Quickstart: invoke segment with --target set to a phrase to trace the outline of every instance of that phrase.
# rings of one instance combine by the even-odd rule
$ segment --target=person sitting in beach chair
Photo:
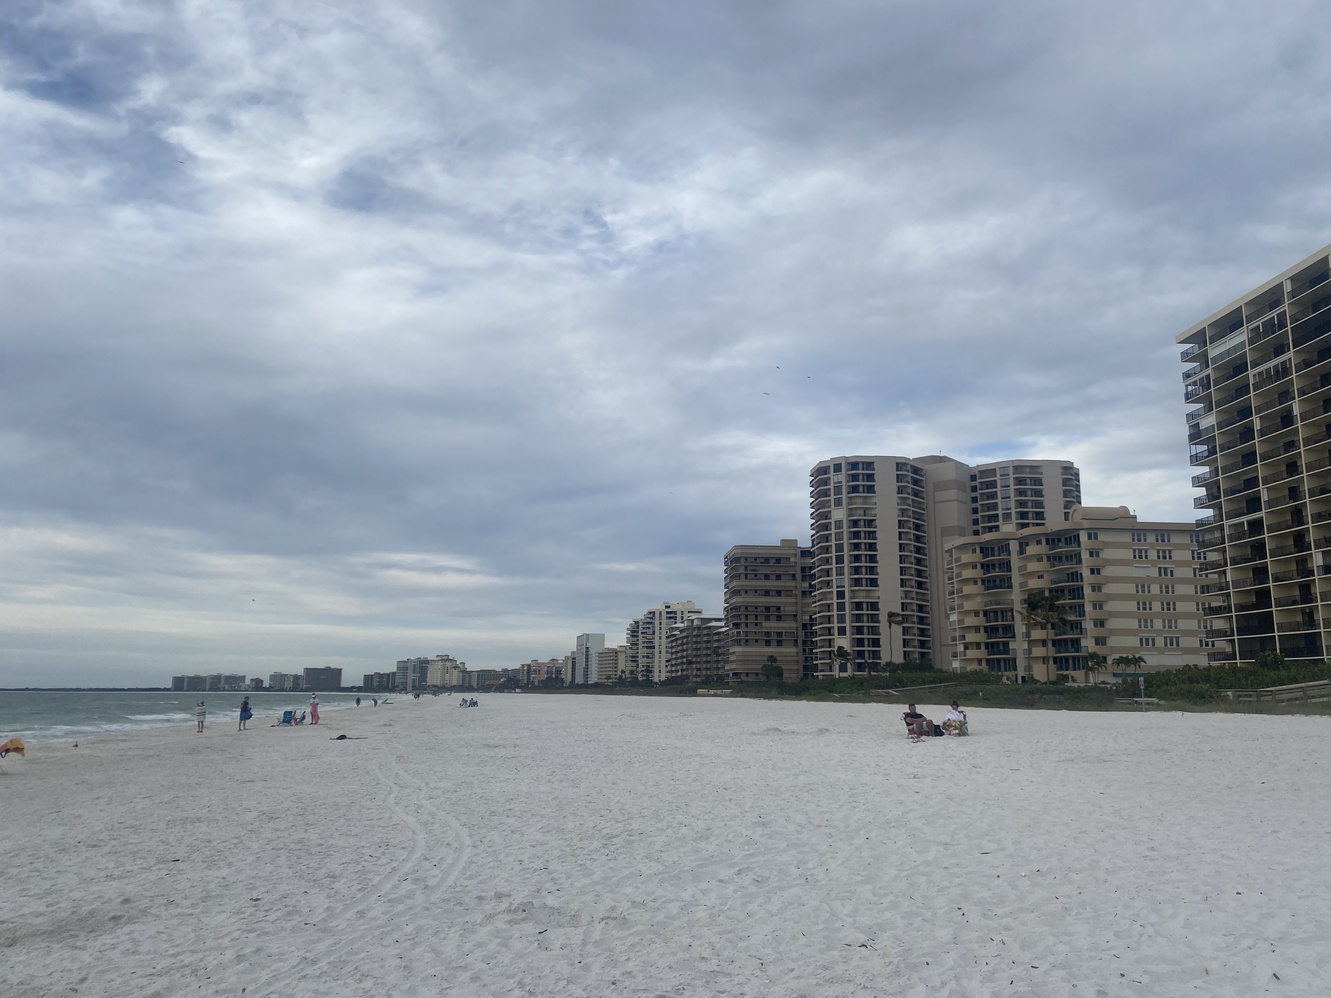
[[[278,726],[293,726],[295,710],[288,709],[283,711],[282,717],[278,723]]]
[[[935,725],[927,717],[916,710],[916,704],[910,703],[907,711],[903,713],[902,718],[906,725],[908,738],[913,741],[917,741],[924,737],[932,737],[935,733]]]
[[[942,726],[945,733],[950,736],[962,736],[969,735],[966,714],[958,705],[957,701],[952,701]]]

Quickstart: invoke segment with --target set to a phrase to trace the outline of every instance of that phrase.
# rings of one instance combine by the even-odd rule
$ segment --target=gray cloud
[[[0,682],[155,681],[190,664],[340,662],[353,671],[440,650],[489,666],[563,653],[580,630],[620,631],[629,617],[661,599],[691,598],[719,611],[720,557],[729,544],[807,534],[806,472],[823,455],[851,451],[1071,457],[1081,463],[1088,500],[1131,504],[1150,517],[1192,518],[1174,333],[1327,241],[1327,68],[1311,4],[1214,3],[1206,14],[1154,5],[685,3],[648,8],[605,2],[239,4],[210,10],[163,3],[41,5],[24,0],[0,15],[0,448]]]

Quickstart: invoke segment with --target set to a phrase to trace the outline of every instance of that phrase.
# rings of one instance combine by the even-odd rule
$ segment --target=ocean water
[[[99,692],[76,690],[48,691],[0,691],[0,741],[15,735],[32,744],[82,740],[105,734],[181,726],[194,727],[194,708],[200,699],[206,700],[207,724],[237,725],[240,705],[246,694],[241,692]],[[254,715],[251,725],[270,724],[286,709],[308,707],[309,693],[248,693]],[[319,693],[321,712],[355,707],[356,694]]]

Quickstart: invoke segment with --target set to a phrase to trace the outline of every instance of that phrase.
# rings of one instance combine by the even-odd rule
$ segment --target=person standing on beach
[[[246,730],[247,721],[252,717],[249,698],[247,696],[243,701],[240,710],[239,723],[238,730]]]
[[[202,733],[204,730],[206,715],[206,710],[205,701],[202,700],[198,702],[195,713],[197,726],[196,731]]]
[[[316,694],[312,694],[310,701],[310,724],[319,724],[319,702]]]

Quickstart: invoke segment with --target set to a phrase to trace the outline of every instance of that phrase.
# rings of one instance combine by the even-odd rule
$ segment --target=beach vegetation
[[[1277,653],[1265,653],[1251,666],[1232,665],[1203,667],[1186,666],[1179,669],[1145,674],[1145,696],[1161,700],[1203,704],[1222,701],[1221,690],[1249,690],[1327,680],[1331,680],[1331,667],[1324,661],[1288,661]],[[1136,677],[1119,683],[1117,696],[1138,696],[1139,688]]]

